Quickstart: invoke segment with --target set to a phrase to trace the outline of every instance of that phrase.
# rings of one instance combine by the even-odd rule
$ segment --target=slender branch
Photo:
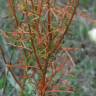
[[[64,38],[65,34],[67,33],[70,25],[75,13],[77,8],[79,4],[79,2],[74,8],[72,15],[66,28],[63,33],[60,37],[60,39],[56,42],[56,46],[55,47],[49,54],[49,56],[53,54],[51,53],[53,53],[59,49],[61,43]]]
[[[50,40],[52,40],[52,36],[51,29],[51,18],[50,5],[50,0],[47,0],[47,4],[48,16],[48,27],[47,25],[48,31],[48,39],[50,45]]]
[[[37,31],[39,36],[41,36],[39,28],[40,24],[40,18],[42,14],[42,5],[43,1],[42,0],[38,0],[38,4],[37,8],[38,12],[37,12],[39,17],[37,21],[37,23],[35,20],[36,24],[36,31]]]
[[[34,2],[35,1],[31,0],[32,10],[34,10]]]
[[[34,54],[35,55],[38,66],[41,70],[42,72],[42,67],[40,63],[39,57],[38,57],[37,53],[34,42],[33,38],[31,34],[32,34],[31,31],[31,27],[29,23],[28,11],[26,9],[26,21],[28,26],[30,37],[31,42]],[[26,7],[27,5],[27,0],[26,1]]]
[[[16,25],[17,27],[19,24],[19,22],[17,18],[16,13],[14,2],[14,0],[8,0],[9,5],[12,11],[12,13],[15,19]]]
[[[69,58],[72,63],[73,67],[76,65],[72,57],[69,53],[70,52],[66,51],[65,52]]]

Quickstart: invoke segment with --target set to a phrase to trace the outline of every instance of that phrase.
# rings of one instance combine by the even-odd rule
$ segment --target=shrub
[[[65,4],[62,6],[59,4],[54,0],[8,0],[8,3],[14,20],[16,24],[16,28],[15,28],[14,32],[6,32],[4,33],[4,37],[7,41],[9,47],[12,47],[12,53],[10,57],[10,62],[7,63],[6,59],[4,57],[3,50],[1,47],[3,58],[7,66],[8,70],[11,74],[14,79],[19,86],[21,90],[20,93],[22,95],[35,94],[36,93],[38,96],[44,96],[50,94],[48,93],[65,92],[69,92],[69,93],[74,91],[73,87],[70,85],[69,81],[68,81],[63,78],[71,74],[71,72],[72,72],[70,68],[74,67],[74,63],[68,51],[73,51],[78,49],[68,48],[63,48],[62,43],[63,40],[68,31],[70,25],[72,21],[79,3],[79,0],[68,0],[67,4]],[[63,53],[63,52],[68,55],[62,59],[65,59],[63,63],[57,62],[56,62],[55,58],[56,60],[57,55]],[[18,50],[19,52],[19,57],[16,61],[14,65],[12,61],[14,57]],[[17,71],[21,72],[21,76],[20,73],[18,76]],[[66,64],[65,62],[69,63],[66,68]],[[71,61],[68,60],[70,59]],[[25,93],[27,92],[28,94]]]

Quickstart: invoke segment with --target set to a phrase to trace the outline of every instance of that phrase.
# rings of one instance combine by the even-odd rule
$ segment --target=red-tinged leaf
[[[67,88],[67,91],[72,92],[74,92],[74,88],[71,86]]]
[[[53,87],[55,90],[60,88],[60,86],[56,85],[53,86]]]
[[[36,67],[23,65],[17,66],[8,64],[7,67],[12,68],[16,68],[23,69],[30,68],[39,69]]]
[[[63,90],[60,90],[55,89],[51,90],[46,91],[48,92],[63,92]]]
[[[65,51],[78,51],[80,49],[78,48],[64,48],[60,47],[60,50]]]
[[[55,89],[57,90],[53,89],[51,90],[46,91],[49,92],[56,92],[54,93],[63,92],[72,93],[74,91],[70,91],[62,90],[57,89],[59,90]]]
[[[17,78],[25,79],[30,78],[32,77],[30,76],[17,76]]]
[[[14,37],[17,36],[18,32],[13,32],[12,34]]]
[[[43,39],[41,35],[38,37],[38,42],[39,48],[43,43]]]
[[[62,70],[63,68],[64,70],[64,64],[61,64],[60,67],[59,66],[56,70],[56,72],[61,72]]]

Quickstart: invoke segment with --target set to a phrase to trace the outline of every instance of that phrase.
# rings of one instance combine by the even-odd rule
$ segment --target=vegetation
[[[95,1],[93,2],[89,0],[75,0],[64,0],[66,1],[60,0],[6,0],[8,1],[1,0],[0,3],[2,5],[0,9],[1,14],[0,16],[1,20],[0,27],[1,27],[0,32],[0,54],[1,52],[0,59],[0,95],[3,96],[95,96],[96,92],[95,91],[96,86],[95,77],[95,71],[96,67],[95,62],[95,45],[89,40],[88,36],[88,32],[95,24],[95,19],[93,18],[95,14],[95,7],[93,6],[89,8],[89,3],[94,5]],[[93,17],[89,15],[91,9]],[[2,12],[3,8],[5,11]]]

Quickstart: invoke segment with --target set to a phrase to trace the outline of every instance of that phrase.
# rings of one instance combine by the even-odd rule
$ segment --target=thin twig
[[[14,2],[14,0],[8,0],[9,5],[12,11],[12,13],[15,19],[17,27],[19,24],[19,22],[17,18],[16,13]]]
[[[37,54],[37,53],[34,42],[33,38],[31,34],[31,27],[29,23],[28,11],[26,9],[26,22],[27,22],[30,35],[31,42],[34,54],[36,58],[37,63],[39,68],[42,70],[42,66],[41,66],[39,58]],[[27,0],[26,1],[26,7],[27,5]]]
[[[31,49],[26,47],[20,46],[14,45],[16,44],[6,43],[9,45],[13,47],[23,49],[28,51],[32,53],[32,50]]]

